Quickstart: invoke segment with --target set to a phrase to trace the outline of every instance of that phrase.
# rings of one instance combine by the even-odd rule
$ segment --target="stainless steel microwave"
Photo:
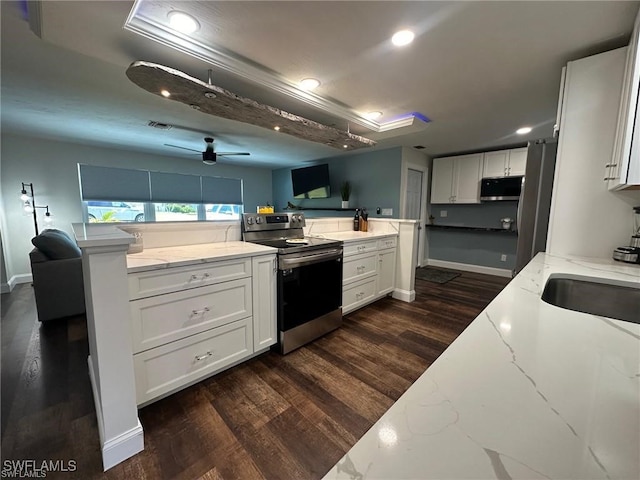
[[[523,176],[515,176],[511,177],[498,177],[482,178],[480,192],[480,201],[495,201],[518,200],[520,196],[523,184],[524,178]]]

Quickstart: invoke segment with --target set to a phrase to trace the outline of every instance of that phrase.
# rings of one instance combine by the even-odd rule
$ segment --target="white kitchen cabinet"
[[[379,251],[378,256],[378,261],[379,267],[378,272],[377,295],[385,295],[392,292],[395,286],[396,248]]]
[[[137,402],[138,406],[148,403],[231,366],[276,343],[276,299],[277,267],[275,254],[216,261],[193,265],[130,273],[128,277],[130,315]]]
[[[527,147],[487,152],[484,153],[482,177],[494,177],[519,176],[525,174],[527,153]]]
[[[397,236],[386,236],[382,238],[345,243],[343,249],[343,286],[342,309],[344,315],[378,299],[392,292],[395,287],[395,272],[397,249]]]
[[[431,197],[431,204],[456,203],[463,203],[467,204],[480,203],[479,197],[480,179],[481,181],[483,153],[457,156],[437,158],[433,160],[433,167]]]
[[[252,258],[253,321],[254,350],[257,351],[275,344],[277,340],[276,321],[277,315],[276,308],[277,266],[275,255],[267,255]]]
[[[616,133],[613,154],[611,159],[607,159],[605,166],[605,179],[610,190],[618,190],[640,186],[640,104],[639,100],[640,78],[640,13],[639,11],[627,52],[622,92],[618,115]]]
[[[134,368],[136,380],[136,396],[138,404],[146,403],[160,396],[189,385],[224,368],[241,360],[252,353],[252,323],[250,317],[241,320],[145,351],[134,356]]]

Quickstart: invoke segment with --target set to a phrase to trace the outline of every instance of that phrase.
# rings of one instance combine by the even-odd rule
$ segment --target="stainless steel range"
[[[342,242],[333,240],[304,236],[305,217],[303,213],[290,213],[259,214],[247,213],[243,214],[242,224],[243,240],[277,248],[278,252],[277,300],[278,342],[277,347],[281,353],[285,354],[339,327],[342,322],[342,267],[343,251]]]

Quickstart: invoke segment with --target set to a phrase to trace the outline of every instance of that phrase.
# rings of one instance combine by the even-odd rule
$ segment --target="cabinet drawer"
[[[176,267],[137,273],[128,274],[129,290],[129,296],[130,300],[194,288],[221,282],[251,276],[251,258],[240,258],[238,259],[181,267]]]
[[[129,302],[132,327],[133,352],[136,353],[246,317],[252,315],[251,279],[247,278],[163,295]]]
[[[377,249],[377,240],[372,240],[370,241],[361,242],[353,243],[345,243],[343,247],[343,256],[346,256],[371,252]]]
[[[397,237],[385,237],[387,238],[379,239],[378,242],[377,247],[380,251],[380,249],[395,248],[397,245]]]
[[[252,321],[250,317],[242,320],[137,354],[133,356],[136,382],[136,392],[138,405],[148,401],[205,377],[248,356],[253,352],[252,341]]]
[[[375,298],[376,292],[376,277],[370,277],[372,278],[343,287],[343,313],[347,313],[361,305],[366,303]]]
[[[347,284],[359,279],[376,274],[376,263],[377,253],[371,253],[369,254],[353,256],[343,260],[343,284]]]

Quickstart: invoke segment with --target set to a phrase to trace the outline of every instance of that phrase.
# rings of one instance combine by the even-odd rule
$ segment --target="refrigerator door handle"
[[[520,233],[521,225],[521,220],[523,204],[524,184],[525,180],[524,177],[522,181],[523,183],[520,195],[518,201],[517,211],[516,218],[516,231]]]

